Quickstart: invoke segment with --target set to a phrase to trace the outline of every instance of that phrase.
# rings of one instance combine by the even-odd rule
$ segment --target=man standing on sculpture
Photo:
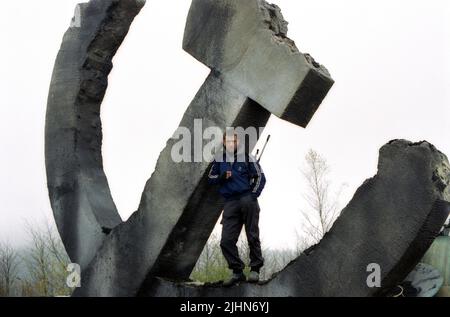
[[[259,234],[259,215],[260,209],[257,199],[263,190],[266,180],[259,164],[252,155],[247,154],[244,146],[240,146],[238,135],[234,133],[225,133],[223,139],[223,147],[224,151],[217,154],[208,175],[209,184],[219,184],[219,191],[225,199],[224,209],[221,223],[222,225],[221,249],[229,267],[233,272],[231,279],[225,282],[223,286],[230,286],[246,279],[243,270],[245,266],[239,255],[236,244],[243,226],[245,229],[250,251],[250,264],[251,270],[248,278],[248,282],[258,282],[260,269],[264,263],[262,255]]]

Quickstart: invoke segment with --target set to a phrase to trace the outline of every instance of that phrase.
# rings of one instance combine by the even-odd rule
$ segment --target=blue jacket
[[[228,200],[236,199],[250,193],[254,199],[260,196],[266,182],[265,176],[259,164],[252,155],[245,154],[245,161],[236,159],[238,154],[235,153],[233,162],[227,162],[225,158],[225,153],[222,161],[214,160],[208,174],[208,180],[210,184],[220,184],[219,191],[224,198]],[[229,179],[225,179],[226,173],[227,171],[231,171],[232,175]]]

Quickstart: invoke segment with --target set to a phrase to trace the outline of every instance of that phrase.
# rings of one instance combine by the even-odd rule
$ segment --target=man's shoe
[[[255,283],[259,282],[259,273],[255,271],[250,271],[249,275],[248,276],[247,281],[251,283]]]
[[[231,286],[243,281],[246,281],[246,277],[245,277],[244,273],[233,273],[231,278],[223,283],[223,287],[224,285],[226,287]]]

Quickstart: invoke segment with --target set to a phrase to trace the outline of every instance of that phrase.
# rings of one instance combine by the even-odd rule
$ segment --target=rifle
[[[270,139],[271,135],[268,135],[268,136],[263,147],[261,151],[261,153],[258,158],[259,149],[257,150],[256,155],[257,159],[257,163],[259,163],[263,154],[268,143]]]

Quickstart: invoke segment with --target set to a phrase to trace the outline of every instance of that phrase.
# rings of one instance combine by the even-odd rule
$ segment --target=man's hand
[[[220,178],[222,182],[227,180],[231,178],[232,176],[232,172],[230,171],[225,171],[227,172],[223,172],[220,177]]]

